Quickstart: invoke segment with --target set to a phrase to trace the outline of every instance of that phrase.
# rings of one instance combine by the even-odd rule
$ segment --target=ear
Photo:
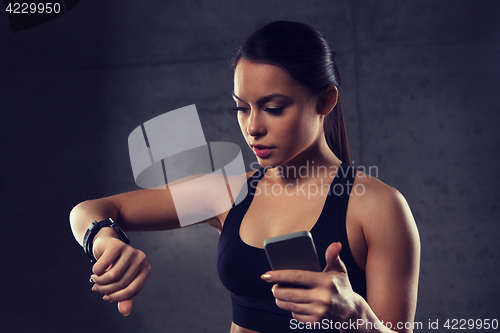
[[[336,86],[335,85],[331,85],[322,92],[319,96],[317,102],[317,109],[319,114],[322,115],[326,115],[331,112],[336,105],[337,104],[338,96],[338,90]]]

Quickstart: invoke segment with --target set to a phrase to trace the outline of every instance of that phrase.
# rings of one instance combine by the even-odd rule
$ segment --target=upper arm
[[[413,323],[416,306],[420,255],[420,243],[417,228],[409,207],[403,196],[397,191],[382,183],[376,185],[374,191],[368,195],[365,201],[366,206],[362,227],[368,250],[365,269],[367,282],[367,301],[371,308],[378,317],[385,322],[391,322],[393,326],[398,332],[404,332],[412,330],[396,329],[397,323]]]

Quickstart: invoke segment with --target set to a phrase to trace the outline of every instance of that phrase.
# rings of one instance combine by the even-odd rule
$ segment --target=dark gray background
[[[228,332],[231,319],[229,296],[218,279],[215,266],[218,232],[205,225],[170,232],[131,234],[132,243],[147,253],[154,270],[130,317],[124,319],[115,308],[90,291],[89,278],[91,267],[69,229],[68,212],[80,201],[135,189],[128,154],[127,135],[143,122],[165,112],[191,104],[197,105],[207,140],[236,142],[244,149],[247,166],[253,161],[251,152],[245,148],[232,108],[232,74],[226,63],[232,49],[256,26],[278,19],[296,20],[312,24],[322,31],[336,51],[348,107],[346,113],[349,139],[355,166],[377,166],[379,178],[404,193],[414,213],[421,234],[422,254],[419,296],[416,320],[425,323],[439,319],[441,327],[446,319],[500,318],[498,188],[500,104],[500,0],[363,1],[341,0],[318,1],[188,1],[82,1],[72,11],[49,23],[13,35],[5,14],[0,14],[1,186],[1,260],[0,325],[2,332]]]

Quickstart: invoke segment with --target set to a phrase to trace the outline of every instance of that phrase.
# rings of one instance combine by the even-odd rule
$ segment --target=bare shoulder
[[[383,235],[387,236],[392,235],[401,237],[400,233],[416,233],[416,226],[409,206],[405,198],[399,191],[376,178],[358,171],[355,180],[351,194],[350,202],[351,208],[351,215],[354,219],[362,228],[368,246],[371,240],[378,238],[377,236]]]
[[[350,200],[355,200],[358,204],[362,204],[365,208],[380,209],[388,209],[394,205],[400,203],[407,203],[403,196],[399,191],[383,182],[377,178],[363,173],[357,170],[353,189]]]
[[[250,171],[245,173],[246,174],[236,175],[227,175],[226,178],[226,183],[233,196],[236,197],[244,187],[249,179],[257,172],[259,172],[259,170],[254,170]]]

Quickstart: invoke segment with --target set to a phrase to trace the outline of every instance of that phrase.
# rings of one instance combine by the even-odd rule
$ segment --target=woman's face
[[[254,152],[260,165],[264,167],[274,167],[300,163],[304,163],[308,156],[307,152],[313,152],[319,138],[324,135],[322,127],[322,117],[317,111],[316,106],[317,98],[313,96],[302,86],[293,82],[287,73],[279,67],[266,64],[251,62],[241,58],[235,69],[233,98],[236,102],[238,111],[237,116],[241,130],[247,142]]]

